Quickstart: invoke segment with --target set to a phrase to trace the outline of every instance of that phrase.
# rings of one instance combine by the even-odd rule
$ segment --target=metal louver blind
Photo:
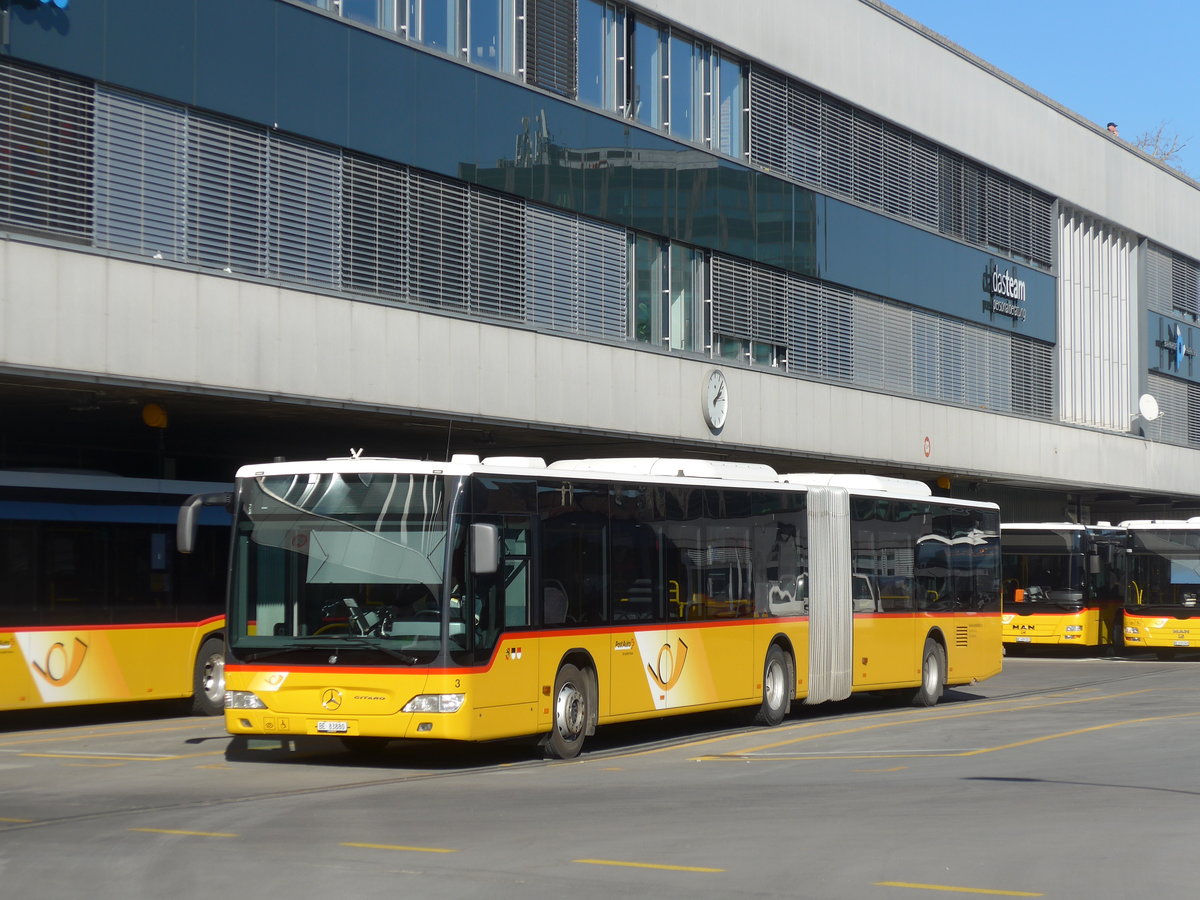
[[[8,225],[88,240],[92,238],[93,87],[89,84],[0,61],[0,161],[0,221]]]
[[[528,81],[540,87],[573,99],[577,92],[577,0],[527,0],[526,67]]]
[[[410,173],[411,195],[409,248],[411,255],[410,300],[424,305],[465,311],[467,307],[468,281],[467,237],[468,229],[468,190],[465,184],[450,182],[416,173]]]
[[[1018,413],[1044,419],[1053,417],[1053,346],[1015,334],[1011,338],[1011,360],[1012,410]]]
[[[574,259],[576,240],[576,223],[573,218],[541,207],[531,206],[526,211],[526,312],[528,321],[558,331],[573,333],[579,328],[576,313],[576,273]]]
[[[1138,424],[1152,440],[1183,446],[1189,445],[1189,437],[1197,428],[1192,423],[1192,386],[1184,381],[1150,373],[1147,379],[1147,389],[1157,400],[1162,414],[1160,418],[1151,422],[1139,420]]]
[[[317,144],[300,141],[283,135],[273,134],[269,136],[268,233],[268,272],[275,277],[304,284],[334,286],[337,282],[335,261],[341,242],[341,154]]]
[[[187,115],[182,108],[99,88],[96,95],[95,246],[181,261],[185,259]]]
[[[1172,314],[1172,285],[1173,277],[1172,254],[1160,246],[1146,242],[1142,256],[1145,275],[1145,301],[1148,309],[1166,315]]]
[[[625,230],[584,219],[579,219],[579,242],[576,253],[580,270],[579,275],[582,330],[587,334],[618,340],[625,339],[627,332],[627,236]]]
[[[750,134],[750,158],[752,162],[770,170],[792,176],[789,158],[790,142],[788,108],[788,84],[786,79],[760,67],[752,65],[750,70],[749,89],[751,123]]]
[[[267,266],[267,156],[265,131],[193,114],[188,123],[188,224],[187,243],[189,260],[243,274],[265,275]]]
[[[516,321],[524,321],[524,257],[525,227],[524,206],[520,201],[489,192],[473,189],[471,196],[470,247],[470,296],[472,309],[487,317]]]
[[[528,206],[526,213],[526,321],[555,331],[586,334],[622,340],[627,332],[626,231],[536,206]]]
[[[853,196],[856,201],[878,208],[884,207],[884,184],[883,123],[879,118],[856,109],[853,115],[852,127],[853,135]]]
[[[1171,266],[1172,270],[1171,287],[1172,305],[1174,309],[1193,315],[1200,313],[1200,304],[1198,304],[1198,277],[1200,277],[1200,269],[1195,262],[1177,254],[1172,254]]]
[[[750,327],[750,313],[754,266],[746,261],[714,254],[711,263],[712,324],[715,334],[735,338],[748,338]]]
[[[341,270],[342,288],[391,299],[399,299],[408,296],[407,264],[409,257],[407,245],[409,197],[409,181],[406,169],[347,155],[344,165],[342,211],[342,247]]]

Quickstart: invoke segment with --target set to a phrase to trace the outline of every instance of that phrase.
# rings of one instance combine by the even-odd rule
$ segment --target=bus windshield
[[[444,478],[439,475],[348,473],[306,473],[252,477],[241,481],[235,534],[230,611],[230,647],[234,654],[248,661],[280,653],[343,653],[356,660],[415,662],[432,660],[441,641],[441,605],[447,530]]]
[[[1130,532],[1129,544],[1131,552],[1129,560],[1130,605],[1196,608],[1200,597],[1200,529],[1188,529],[1152,529]]]
[[[1030,602],[1076,603],[1084,600],[1087,581],[1086,559],[1084,551],[1084,530],[1047,530],[1023,531],[1004,530],[1002,542],[1002,564],[1006,600],[1012,602]]]

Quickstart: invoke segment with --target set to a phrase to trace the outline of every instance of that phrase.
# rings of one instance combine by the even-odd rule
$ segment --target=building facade
[[[769,462],[782,470],[851,470],[938,480],[1006,503],[1016,517],[1170,515],[1200,507],[1200,236],[1200,186],[874,0],[725,3],[714,0],[95,0],[65,5],[13,0],[0,7],[0,393],[11,417],[0,468],[81,467],[221,480],[240,462],[273,456],[479,453],[693,455]],[[728,408],[718,420],[705,405],[711,370],[721,371]]]

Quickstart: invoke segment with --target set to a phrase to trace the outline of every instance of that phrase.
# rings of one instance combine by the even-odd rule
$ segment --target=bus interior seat
[[[551,625],[564,623],[566,619],[568,600],[565,590],[559,581],[547,579],[543,583],[543,624]]]

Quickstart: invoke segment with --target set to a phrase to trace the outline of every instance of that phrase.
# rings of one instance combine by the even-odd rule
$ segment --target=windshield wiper
[[[419,660],[415,657],[380,643],[377,643],[361,637],[346,636],[337,638],[333,652],[337,653],[337,646],[349,645],[356,648],[378,650],[409,665],[415,665]]]
[[[289,644],[285,647],[275,648],[266,648],[259,650],[248,650],[239,654],[248,661],[255,661],[296,651],[323,651],[329,649],[330,644],[326,642],[321,643],[311,642]]]
[[[330,653],[334,661],[342,648],[348,645],[356,649],[378,650],[408,665],[414,665],[420,662],[417,658],[390,647],[362,638],[347,636],[341,636],[321,642],[302,642],[290,644],[285,647],[246,651],[240,655],[247,661],[256,661],[293,652],[304,651],[318,651]]]

